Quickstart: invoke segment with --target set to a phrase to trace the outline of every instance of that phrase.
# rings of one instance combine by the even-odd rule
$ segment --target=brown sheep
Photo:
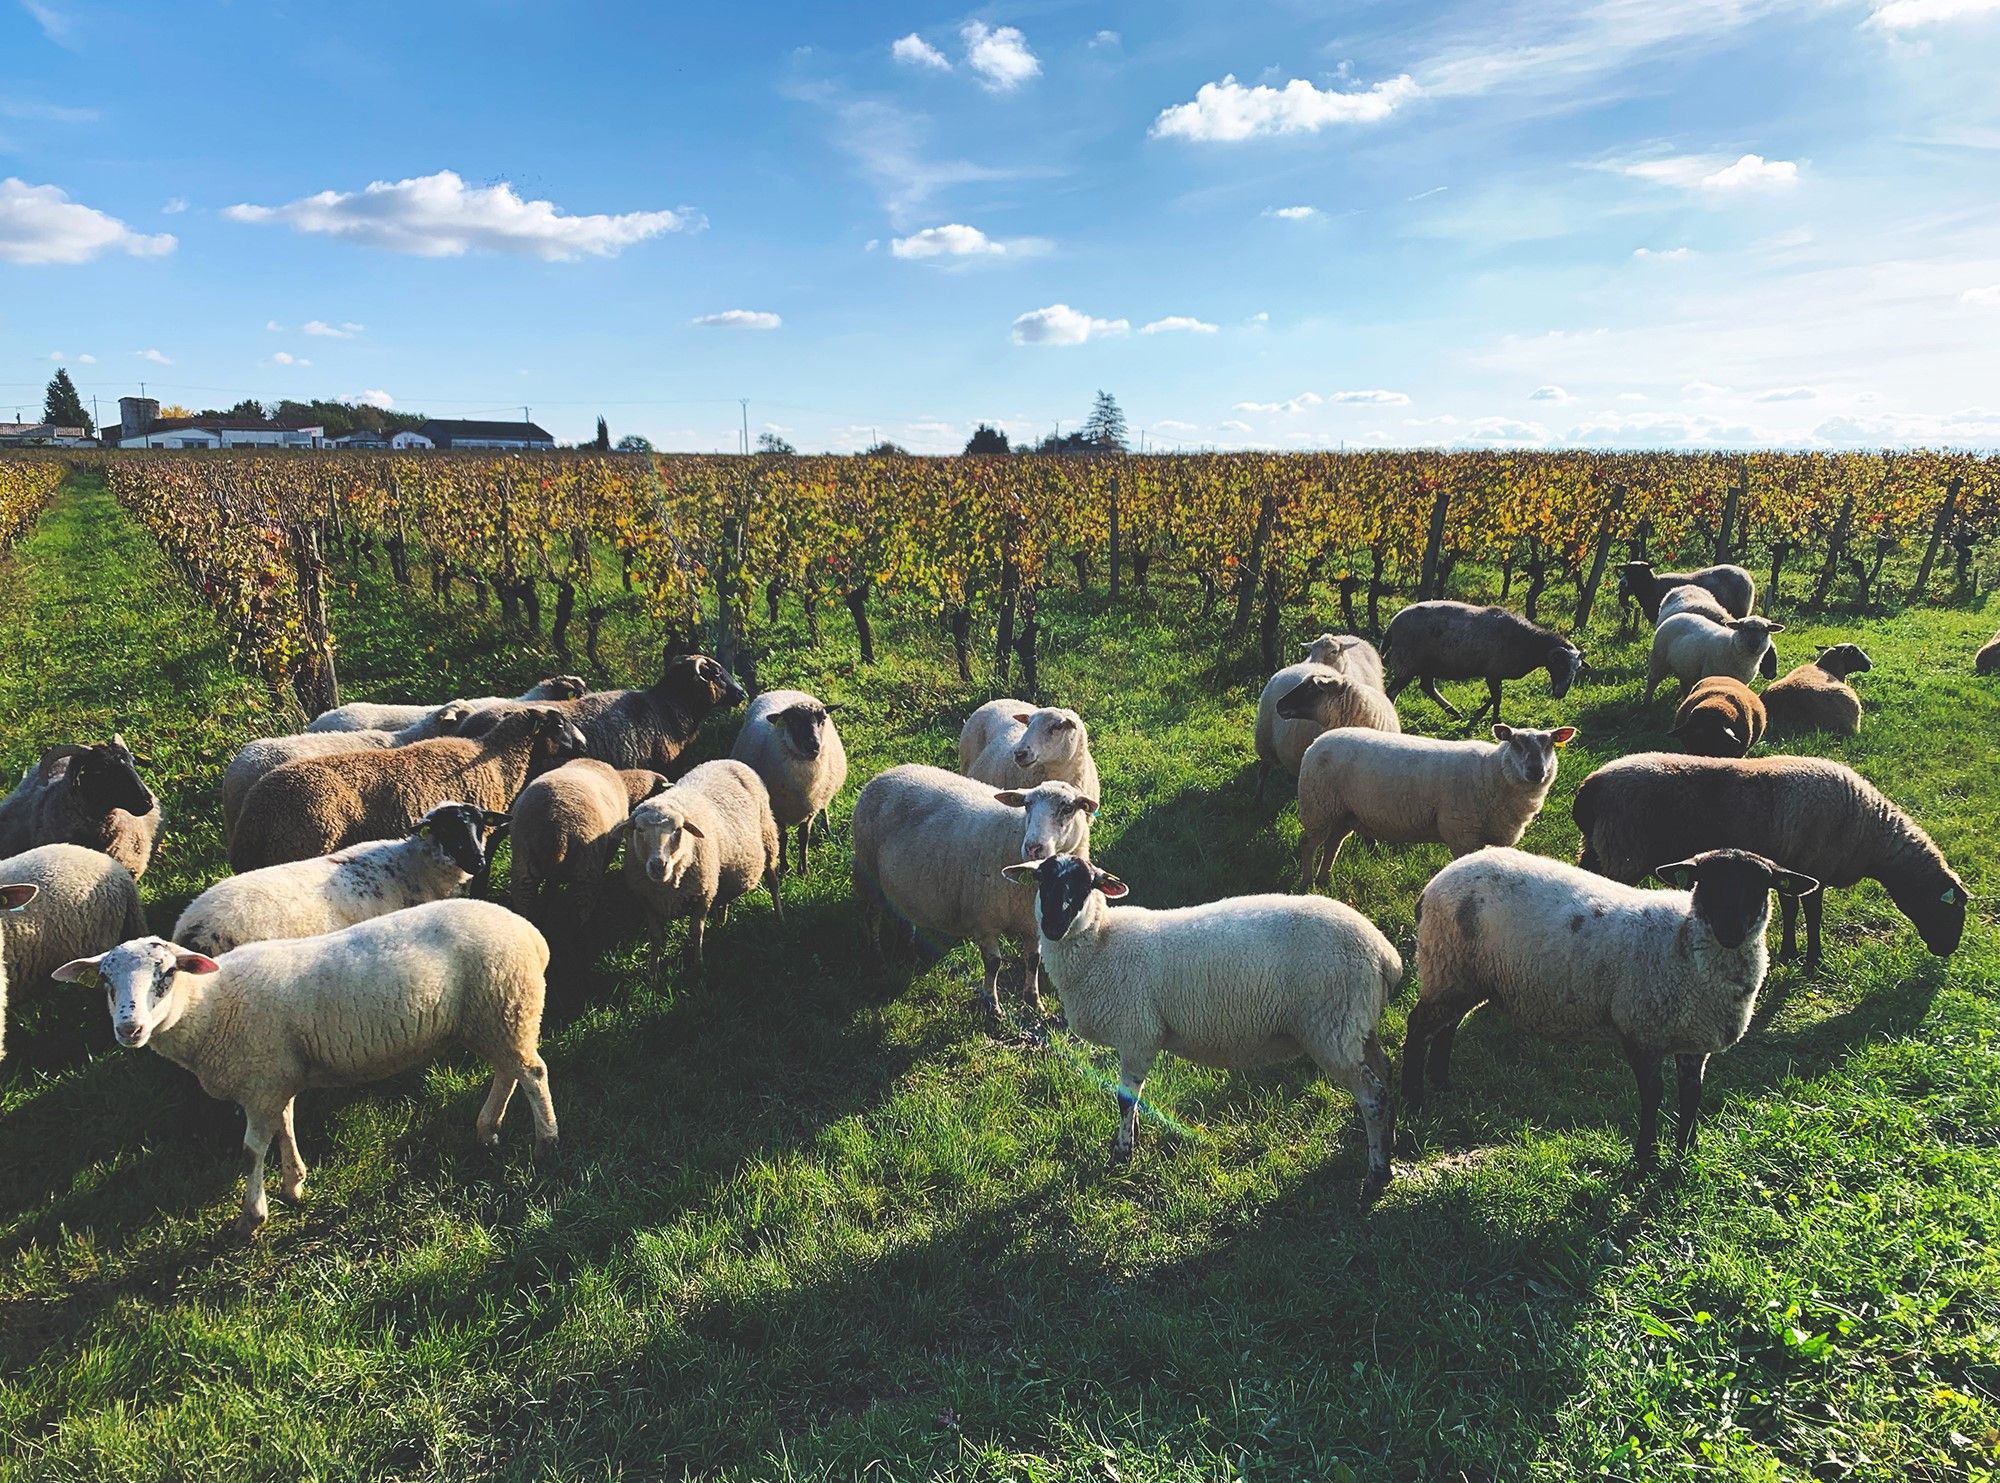
[[[1680,739],[1689,754],[1711,757],[1742,757],[1762,738],[1766,728],[1765,703],[1742,681],[1726,676],[1713,676],[1699,680],[1679,707],[1671,733]]]
[[[599,905],[603,881],[617,849],[631,808],[669,785],[664,775],[647,769],[616,769],[594,758],[575,758],[543,774],[523,788],[512,809],[511,900],[515,910],[529,917],[560,888],[566,888],[576,925],[587,925]]]
[[[1975,672],[1982,674],[2000,673],[2000,633],[1996,633],[1994,637],[1978,651],[1975,660]]]
[[[586,738],[585,754],[619,768],[647,768],[665,773],[699,733],[702,722],[712,710],[743,703],[747,693],[719,663],[706,655],[680,654],[666,659],[660,679],[648,688],[591,692],[576,700],[552,703],[573,722]],[[460,737],[477,737],[496,724],[499,717],[524,707],[515,702],[506,702],[468,717],[456,731]]]
[[[144,876],[163,820],[159,800],[138,776],[135,757],[119,734],[108,743],[49,747],[13,791],[0,800],[0,856],[17,854],[46,844],[69,843],[102,852],[125,866],[135,880]]]
[[[1799,666],[1766,688],[1763,698],[1773,732],[1819,730],[1853,734],[1859,731],[1862,709],[1858,694],[1845,680],[1845,676],[1873,669],[1868,656],[1853,643],[1842,643],[1825,649],[1816,660]]]

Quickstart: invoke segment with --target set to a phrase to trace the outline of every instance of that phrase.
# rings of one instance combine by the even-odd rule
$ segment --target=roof
[[[525,442],[554,442],[552,435],[533,422],[510,422],[446,419],[429,419],[415,431],[435,442],[447,442],[455,440],[505,440]]]
[[[321,425],[299,419],[271,419],[238,416],[196,417],[158,419],[151,423],[136,436],[190,429],[229,431],[295,432]]]

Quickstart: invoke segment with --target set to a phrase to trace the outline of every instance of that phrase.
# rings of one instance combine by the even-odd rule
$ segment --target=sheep
[[[2000,633],[1996,633],[1976,654],[1974,667],[1976,673],[1983,674],[2000,673]]]
[[[1766,729],[1766,706],[1745,683],[1729,676],[1713,676],[1697,681],[1679,707],[1671,733],[1680,739],[1689,754],[1714,757],[1742,757],[1761,739]]]
[[[586,738],[586,754],[621,769],[642,768],[669,773],[676,758],[697,737],[703,720],[715,709],[743,703],[747,696],[734,677],[711,657],[695,654],[677,654],[666,658],[660,679],[649,688],[592,692],[556,706],[572,720]],[[517,704],[508,702],[468,717],[455,734],[469,738],[481,735]]]
[[[807,872],[810,835],[814,816],[822,813],[844,784],[847,772],[846,750],[828,712],[832,709],[805,691],[775,690],[763,693],[750,704],[730,755],[752,767],[765,782],[780,831],[780,866],[786,865],[786,830],[796,825],[799,874]]]
[[[1321,732],[1341,726],[1361,725],[1387,731],[1401,731],[1395,709],[1380,686],[1379,655],[1374,660],[1374,681],[1368,680],[1368,660],[1355,660],[1355,651],[1329,647],[1340,642],[1332,635],[1323,635],[1308,646],[1308,653],[1328,654],[1326,659],[1309,659],[1277,670],[1260,693],[1254,740],[1259,761],[1256,799],[1261,804],[1270,772],[1278,766],[1295,775],[1304,751]],[[1283,713],[1280,702],[1296,695],[1300,709],[1294,714]],[[1373,655],[1373,648],[1359,640],[1351,640]],[[1315,684],[1309,692],[1300,688],[1309,683]]]
[[[1663,599],[1676,588],[1683,585],[1693,585],[1709,591],[1732,618],[1748,617],[1755,605],[1755,582],[1750,573],[1741,566],[1730,564],[1711,565],[1691,572],[1655,574],[1649,562],[1634,559],[1621,564],[1618,575],[1619,598],[1635,600],[1649,622],[1658,622]]]
[[[250,942],[318,935],[405,908],[451,896],[486,867],[490,833],[494,844],[510,823],[507,816],[450,800],[428,811],[405,838],[367,841],[321,857],[276,865],[227,877],[207,889],[181,913],[171,940],[212,958]]]
[[[349,845],[404,835],[432,808],[448,800],[462,800],[490,812],[503,813],[528,779],[582,750],[583,736],[554,706],[511,712],[480,738],[450,737],[379,751],[351,752],[287,762],[254,785],[245,801],[228,852],[232,868],[241,871],[328,854]]]
[[[1682,682],[1682,699],[1698,679],[1724,674],[1747,683],[1757,675],[1775,634],[1784,631],[1785,625],[1760,616],[1732,619],[1725,625],[1695,613],[1681,613],[1662,622],[1655,630],[1649,659],[1645,703],[1650,703],[1661,681],[1671,675]]]
[[[97,850],[122,863],[135,879],[144,876],[162,823],[161,802],[138,776],[135,757],[120,734],[107,743],[56,746],[46,749],[10,794],[0,801],[0,856],[17,854],[44,844],[71,843]]]
[[[1716,759],[1653,752],[1625,757],[1600,768],[1582,782],[1572,814],[1583,836],[1581,866],[1632,885],[1658,865],[1706,850],[1737,847],[1783,862],[1834,888],[1849,888],[1864,877],[1878,879],[1936,956],[1949,956],[1961,940],[1967,912],[1967,889],[1923,830],[1864,778],[1837,762],[1814,758]],[[1819,965],[1823,891],[1805,896],[1808,972]],[[1781,962],[1795,958],[1795,904],[1784,904]]]
[[[0,1006],[0,1056],[4,1056],[8,978],[18,985],[38,984],[69,958],[104,950],[148,930],[132,874],[104,853],[68,843],[44,845],[0,862]]]
[[[495,1073],[475,1126],[483,1144],[496,1146],[500,1122],[517,1083],[525,1088],[535,1127],[537,1157],[553,1152],[558,1134],[547,1067],[537,1051],[550,950],[534,926],[495,903],[456,899],[426,903],[320,936],[251,943],[214,958],[158,937],[142,937],[61,966],[55,978],[104,987],[118,1043],[132,1050],[147,1047],[193,1072],[210,1095],[242,1106],[249,1166],[237,1232],[253,1237],[268,1216],[263,1165],[275,1135],[281,1166],[280,1199],[302,1202],[306,1172],[293,1132],[293,1099],[308,1087],[365,1085],[427,1062],[449,1046],[462,1046],[490,1065]]]
[[[1300,890],[1325,885],[1339,851],[1350,832],[1393,842],[1442,842],[1458,856],[1488,845],[1515,845],[1540,811],[1558,772],[1557,752],[1578,734],[1570,725],[1547,731],[1493,726],[1494,743],[1395,735],[1360,728],[1326,732],[1308,749],[1300,768],[1299,811],[1302,832]]]
[[[1359,682],[1380,690],[1384,687],[1383,661],[1380,652],[1371,644],[1355,635],[1322,633],[1305,646],[1307,661],[1334,669]]]
[[[725,924],[730,904],[761,882],[768,888],[777,921],[783,923],[779,882],[779,833],[765,785],[753,769],[731,758],[700,764],[671,786],[634,806],[620,835],[626,838],[623,875],[627,888],[650,919],[657,953],[663,952],[666,928],[675,915],[689,918],[684,960],[691,971],[701,973],[706,916],[713,910]]]
[[[1000,1016],[998,990],[1002,941],[1024,945],[1024,991],[1038,1014],[1042,1013],[1032,900],[997,877],[1001,866],[1063,853],[1088,857],[1090,825],[1099,801],[1065,782],[1049,781],[1026,790],[996,790],[940,768],[906,764],[879,774],[862,789],[854,810],[853,882],[872,942],[886,958],[884,914],[893,913],[914,932],[951,944],[970,939],[979,946],[985,972],[979,1002],[995,1020]]]
[[[1860,728],[1862,706],[1857,692],[1846,681],[1847,675],[1872,670],[1872,661],[1856,644],[1842,643],[1826,648],[1816,660],[1802,664],[1764,689],[1763,700],[1772,731],[1824,730],[1854,735]]]
[[[541,775],[523,789],[510,809],[512,852],[510,891],[515,911],[531,916],[560,888],[567,888],[576,925],[588,926],[600,904],[603,879],[623,837],[622,827],[635,804],[669,786],[664,775],[645,769],[619,770],[593,758],[575,758]]]
[[[1669,590],[1659,604],[1654,621],[1655,625],[1679,613],[1686,612],[1697,613],[1725,626],[1733,616],[1707,588],[1691,583],[1685,583]]]
[[[307,734],[365,731],[398,731],[436,721],[443,707],[435,705],[354,702],[320,713],[306,728]],[[557,675],[542,679],[514,700],[520,702],[573,700],[585,693],[588,685],[580,676]],[[505,696],[449,702],[451,706],[466,708],[460,715],[509,703]],[[447,733],[441,730],[421,731],[405,740],[423,740]]]
[[[233,839],[238,818],[250,791],[265,775],[288,762],[307,757],[324,757],[352,751],[383,750],[393,746],[397,733],[377,730],[340,730],[253,739],[238,750],[225,771],[221,787],[223,834],[225,846]]]
[[[1819,882],[1752,852],[1722,848],[1661,865],[1653,872],[1672,890],[1654,891],[1611,882],[1574,866],[1510,848],[1491,848],[1453,862],[1430,880],[1418,903],[1417,965],[1421,992],[1409,1016],[1403,1055],[1403,1102],[1408,1110],[1421,1106],[1427,1075],[1435,1092],[1447,1091],[1453,1036],[1466,1014],[1491,1001],[1524,1026],[1552,1039],[1615,1042],[1622,1047],[1637,1079],[1641,1112],[1633,1149],[1641,1169],[1655,1164],[1663,1057],[1675,1057],[1679,1091],[1676,1149],[1684,1156],[1692,1144],[1707,1060],[1743,1038],[1768,966],[1765,935],[1772,889],[1788,902],[1817,891]]]
[[[1100,797],[1100,776],[1090,752],[1087,729],[1078,712],[1064,708],[1035,708],[1022,701],[1001,698],[979,707],[965,723],[959,741],[960,771],[969,777],[997,788],[1030,788],[1048,780],[1067,782],[1088,797]]]
[[[1553,698],[1566,696],[1584,663],[1580,650],[1561,635],[1500,607],[1477,607],[1456,601],[1436,600],[1412,604],[1399,611],[1391,621],[1384,640],[1384,654],[1390,677],[1385,693],[1393,701],[1412,679],[1419,679],[1424,693],[1455,719],[1464,717],[1438,693],[1437,681],[1485,678],[1490,698],[1471,717],[1476,722],[1490,704],[1494,722],[1501,720],[1502,681],[1521,678],[1540,667],[1549,672]]]
[[[1368,1170],[1363,1197],[1376,1196],[1391,1181],[1394,1116],[1389,1066],[1377,1036],[1383,1008],[1402,977],[1402,959],[1387,938],[1354,908],[1327,899],[1255,894],[1172,911],[1108,905],[1129,895],[1125,883],[1075,855],[1061,854],[1039,861],[1007,865],[1002,875],[1022,886],[1032,885],[1040,956],[1063,1007],[1069,1029],[1085,1040],[1118,1052],[1120,1125],[1110,1148],[1113,1164],[1127,1162],[1135,1149],[1138,1107],[1147,1075],[1162,1049],[1214,1068],[1239,1069],[1306,1056],[1353,1093],[1367,1133]]]

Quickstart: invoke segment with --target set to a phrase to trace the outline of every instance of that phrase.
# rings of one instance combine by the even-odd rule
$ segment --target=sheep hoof
[[[1109,1154],[1109,1167],[1114,1170],[1121,1169],[1130,1164],[1134,1153],[1134,1145],[1114,1139]]]
[[[245,1212],[237,1217],[231,1227],[233,1234],[244,1240],[254,1240],[266,1222],[266,1215]]]
[[[305,1185],[302,1179],[297,1185],[289,1187],[281,1184],[276,1193],[279,1200],[290,1206],[299,1207],[305,1203]]]
[[[557,1137],[536,1137],[533,1155],[536,1165],[549,1165],[555,1162],[559,1153],[559,1141]]]

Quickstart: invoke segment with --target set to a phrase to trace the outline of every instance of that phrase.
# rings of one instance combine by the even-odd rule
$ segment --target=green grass
[[[556,1170],[535,1172],[515,1126],[495,1156],[472,1144],[481,1068],[454,1061],[363,1092],[306,1094],[298,1118],[313,1194],[248,1247],[226,1237],[241,1160],[166,1062],[111,1048],[98,996],[17,985],[18,1039],[0,1077],[0,1475],[24,1478],[790,1478],[1161,1479],[1985,1476],[2000,1441],[2000,1074],[1995,1011],[1999,694],[1968,663],[1997,620],[1990,606],[1791,630],[1788,660],[1838,632],[1874,655],[1863,734],[1809,744],[1864,770],[1931,830],[1978,897],[1963,948],[1939,962],[1874,885],[1833,897],[1823,972],[1776,971],[1748,1039],[1713,1065],[1703,1137],[1692,1160],[1647,1179],[1631,1168],[1632,1078],[1613,1053],[1547,1045],[1482,1014],[1460,1036],[1456,1092],[1402,1127],[1400,1180],[1372,1211],[1355,1200],[1364,1156],[1352,1104],[1304,1065],[1236,1076],[1163,1060],[1148,1095],[1187,1132],[1149,1125],[1130,1169],[1108,1172],[1107,1057],[990,1028],[971,1010],[977,956],[963,948],[912,980],[883,978],[864,952],[845,874],[850,786],[810,878],[788,883],[785,930],[754,897],[712,935],[706,984],[642,972],[636,942],[559,943],[546,1050],[566,1148]],[[284,723],[102,490],[76,485],[0,570],[0,763],[17,769],[44,743],[125,729],[167,800],[169,832],[145,891],[156,931],[221,867],[213,789],[234,746]],[[1089,716],[1106,784],[1098,853],[1146,905],[1177,904],[1293,882],[1295,810],[1251,806],[1250,725],[1260,678],[1169,594],[1110,610],[1096,594],[1049,599],[1044,688]],[[958,719],[994,691],[961,686],[935,628],[884,621],[881,664],[862,670],[837,613],[820,647],[780,647],[761,674],[841,701],[855,784],[893,761],[951,761]],[[344,681],[353,696],[513,689],[553,663],[364,569],[336,593]],[[1637,709],[1643,651],[1601,632],[1589,646],[1600,671],[1565,704],[1532,681],[1511,688],[1510,718],[1582,725],[1527,848],[1573,856],[1569,798],[1593,765],[1661,742],[1670,708]],[[1412,902],[1444,851],[1349,847],[1333,885],[1412,953]],[[626,681],[651,669],[645,634],[621,627],[607,641]],[[1410,729],[1454,734],[1427,701],[1405,697]],[[1326,614],[1295,610],[1286,631],[1317,632]],[[1407,984],[1385,1029],[1399,1045]]]

